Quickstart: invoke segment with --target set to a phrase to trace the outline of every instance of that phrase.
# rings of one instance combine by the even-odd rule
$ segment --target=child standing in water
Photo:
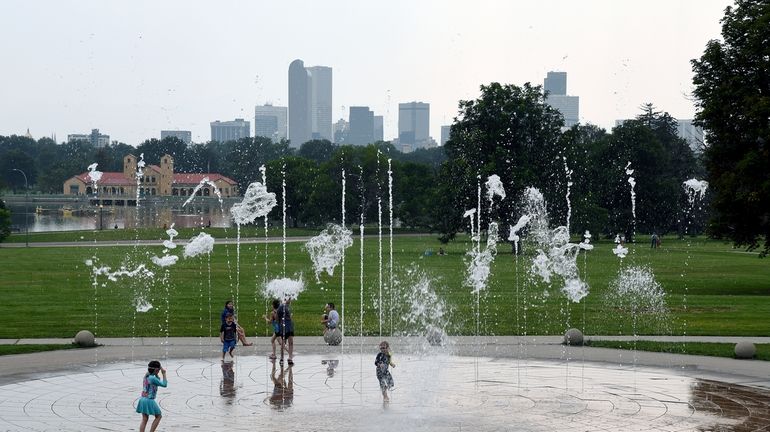
[[[389,343],[386,341],[382,341],[379,345],[380,352],[377,355],[375,361],[376,371],[376,375],[380,385],[384,402],[389,402],[389,398],[387,391],[392,389],[394,386],[394,382],[391,374],[389,371],[389,366],[395,367],[396,365],[392,360],[392,356],[389,350]]]
[[[220,340],[223,344],[222,353],[222,362],[225,358],[225,353],[229,353],[231,358],[234,358],[233,351],[237,342],[236,337],[237,327],[234,321],[233,315],[230,314],[226,316],[225,323],[222,324],[220,330]]]
[[[272,354],[268,357],[272,360],[276,360],[276,341],[281,335],[281,330],[277,312],[280,305],[280,300],[274,299],[272,302],[273,309],[271,313],[269,319],[267,315],[263,315],[264,321],[271,323],[273,334],[271,340],[272,350]],[[282,338],[281,341],[282,344]]]
[[[148,363],[148,371],[145,375],[143,381],[143,390],[140,398],[137,404],[136,412],[142,414],[142,418],[139,429],[140,432],[145,432],[147,423],[150,415],[154,415],[155,418],[151,425],[150,432],[154,432],[157,428],[162,418],[162,413],[160,408],[155,400],[158,387],[167,387],[166,369],[162,368],[160,362],[155,360]],[[159,371],[162,375],[162,379],[157,378]]]
[[[236,315],[232,299],[225,302],[225,306],[221,314],[221,324],[225,324],[225,320],[227,315],[232,315],[237,328],[238,339],[242,342],[243,346],[251,346],[254,344],[247,341],[245,334],[245,330],[237,323]]]

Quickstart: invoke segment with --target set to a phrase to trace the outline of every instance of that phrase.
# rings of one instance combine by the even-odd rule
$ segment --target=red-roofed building
[[[132,155],[124,156],[124,172],[103,172],[101,177],[95,185],[87,172],[74,176],[64,182],[63,189],[64,195],[79,195],[98,196],[100,200],[127,201],[135,202],[138,188],[140,197],[164,196],[216,196],[218,190],[221,197],[229,197],[238,196],[238,185],[234,180],[217,173],[173,173],[173,158],[167,154],[161,158],[160,165],[146,165],[140,173],[137,168],[138,164],[136,157]]]

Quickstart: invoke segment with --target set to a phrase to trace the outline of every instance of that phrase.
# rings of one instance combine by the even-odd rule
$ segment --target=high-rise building
[[[346,144],[360,145],[366,145],[374,142],[374,117],[373,113],[368,107],[362,106],[351,106],[349,109],[349,130],[346,142]]]
[[[567,72],[547,72],[547,76],[544,81],[544,89],[546,92],[545,102],[553,108],[559,111],[562,115],[564,119],[564,128],[570,128],[579,122],[579,96],[567,96]]]
[[[443,125],[445,126],[441,126],[441,130],[440,145],[444,145],[449,139],[451,127],[451,125]]]
[[[332,140],[332,68],[323,66],[304,67],[304,63],[300,60],[294,60],[289,67],[289,105],[288,109],[289,125],[289,137],[292,147],[298,148],[305,142],[313,138]]]
[[[210,123],[211,131],[211,141],[225,142],[230,141],[234,141],[243,138],[250,137],[250,122],[244,120],[244,119],[237,118],[233,121],[229,121],[221,122],[218,120]]]
[[[384,120],[383,116],[373,116],[373,142],[384,141]]]
[[[68,134],[68,142],[79,141],[85,141],[89,142],[96,148],[100,148],[105,147],[109,145],[110,139],[110,135],[101,134],[98,129],[92,129],[91,134]]]
[[[336,144],[341,144],[346,142],[349,130],[349,122],[343,119],[339,119],[333,126],[334,142]]]
[[[254,135],[257,136],[270,138],[274,142],[278,142],[283,139],[287,138],[287,107],[273,106],[269,103],[264,105],[255,107],[255,117],[254,121],[255,131]]]
[[[561,72],[549,71],[544,81],[544,90],[549,93],[555,95],[566,95],[567,87],[567,72]]]
[[[161,135],[160,133],[161,140],[168,137],[174,137],[182,141],[187,145],[191,144],[191,135],[192,137],[191,131],[179,130],[161,130]]]
[[[314,66],[307,68],[309,79],[310,79],[311,133],[312,139],[325,139],[331,141],[333,137],[332,130],[332,68],[324,66]]]
[[[412,102],[408,103],[399,103],[399,110],[398,129],[399,133],[398,138],[401,145],[407,144],[411,145],[413,149],[424,147],[429,140],[429,112],[430,108],[428,103],[418,102]]]
[[[692,151],[696,153],[702,153],[704,146],[704,132],[702,128],[694,125],[692,119],[682,119],[677,121],[677,132],[678,136],[687,141]]]

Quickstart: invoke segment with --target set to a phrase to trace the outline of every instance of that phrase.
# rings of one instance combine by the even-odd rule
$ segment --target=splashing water
[[[586,230],[583,236],[584,238],[583,243],[582,241],[579,245],[580,249],[585,250],[591,250],[595,247],[590,243],[590,239],[592,238],[590,231]]]
[[[611,292],[618,298],[623,298],[632,305],[636,311],[643,311],[651,313],[662,313],[667,312],[667,308],[665,298],[665,293],[661,285],[656,281],[652,270],[646,267],[633,266],[621,269],[618,275],[610,284]]]
[[[96,169],[98,165],[97,163],[92,163],[92,164],[88,166],[88,176],[91,181],[94,185],[95,187],[98,182],[99,182],[102,177],[103,173],[99,171]]]
[[[183,256],[186,258],[190,258],[205,254],[212,254],[215,241],[211,235],[203,232],[192,238],[189,243],[185,245]]]
[[[178,232],[174,229],[174,225],[173,222],[171,226],[167,231],[166,229],[166,234],[169,235],[169,240],[165,240],[163,244],[168,249],[175,249],[177,245],[173,242],[174,238],[178,236]]]
[[[231,209],[231,214],[237,225],[243,225],[254,222],[255,218],[266,216],[277,203],[275,194],[271,192],[267,192],[266,186],[259,182],[254,182],[249,185],[242,201],[233,205]]]
[[[562,279],[564,283],[560,290],[572,301],[577,303],[588,294],[588,285],[580,279],[576,261],[578,254],[581,249],[580,244],[569,243],[570,237],[567,226],[560,226],[554,229],[550,229],[543,195],[539,190],[530,187],[525,190],[525,209],[529,218],[530,233],[529,237],[534,241],[536,248],[536,256],[532,259],[531,272],[540,277],[546,284],[551,284],[554,277]]]
[[[571,187],[573,184],[571,178],[573,170],[569,169],[566,156],[563,156],[563,160],[566,179],[567,179],[565,200],[566,200],[567,207],[566,226],[569,232],[571,216],[572,209],[571,208],[570,193],[571,195]]]
[[[285,278],[281,278],[270,280],[265,286],[264,293],[268,298],[287,299],[297,299],[300,293],[304,290],[305,286],[301,276],[297,279]]]
[[[426,336],[430,342],[435,345],[443,344],[447,340],[448,311],[443,299],[438,294],[433,286],[435,281],[423,271],[416,268],[410,268],[407,272],[400,287],[408,309],[401,314],[405,330],[404,334],[408,336]]]
[[[636,199],[635,186],[636,182],[634,177],[631,175],[634,173],[634,169],[630,169],[631,163],[629,160],[625,168],[625,173],[629,176],[627,180],[630,186],[630,192],[632,204],[632,213],[634,220],[635,225],[636,213],[636,208],[635,197]]]
[[[319,235],[312,238],[304,245],[310,255],[317,280],[320,281],[320,274],[325,270],[329,276],[333,276],[335,267],[342,261],[344,254],[344,250],[353,245],[352,232],[340,225],[334,224],[328,224],[326,229],[322,231]]]
[[[212,187],[214,193],[217,197],[220,203],[220,207],[222,204],[222,198],[221,193],[219,189],[215,183],[211,181],[209,177],[205,176],[196,186],[192,192],[187,200],[183,203],[182,207],[184,207],[189,203],[196,197],[198,192],[204,185],[208,185]]]
[[[522,215],[519,219],[515,225],[510,227],[510,231],[509,235],[508,240],[514,242],[514,252],[518,255],[518,245],[520,238],[518,234],[530,221],[530,215]]]
[[[482,251],[471,251],[467,253],[471,258],[468,266],[466,278],[466,284],[472,288],[472,292],[476,294],[485,289],[487,285],[487,281],[491,272],[490,267],[497,252],[498,230],[498,226],[496,222],[489,222],[488,235],[486,248]]]
[[[623,245],[623,241],[620,234],[617,234],[614,241],[616,243],[616,247],[612,250],[613,254],[614,254],[620,258],[621,260],[626,257],[628,253],[628,249]]]
[[[144,160],[144,155],[142,152],[137,163],[137,170],[135,174],[136,180],[136,203],[137,207],[139,207],[141,192],[141,182],[143,178],[144,173],[143,171],[146,164]]]
[[[506,193],[503,185],[499,176],[495,174],[490,175],[485,183],[487,189],[486,194],[489,201],[491,208],[493,202],[494,196],[498,196],[501,200],[506,198]]]
[[[698,180],[694,178],[688,180],[683,183],[684,188],[688,195],[688,199],[691,206],[693,206],[696,199],[703,199],[708,188],[708,182],[704,180]]]
[[[160,267],[168,267],[175,264],[178,260],[178,256],[174,255],[165,255],[162,257],[155,256],[151,257],[151,261],[155,264]]]

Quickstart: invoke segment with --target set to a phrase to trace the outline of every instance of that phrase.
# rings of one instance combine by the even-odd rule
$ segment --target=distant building
[[[426,146],[430,139],[429,130],[430,104],[421,102],[412,102],[408,103],[399,103],[398,133],[399,132],[398,138],[401,145],[409,145],[412,150]]]
[[[332,68],[324,66],[314,66],[307,68],[310,85],[311,131],[311,137],[314,139],[325,139],[330,141],[333,139],[332,128]]]
[[[110,135],[101,134],[98,129],[92,129],[91,134],[68,134],[68,142],[79,141],[86,141],[91,143],[94,147],[99,148],[105,147],[109,145],[110,141]]]
[[[376,116],[376,114],[373,118],[373,142],[384,141],[384,120],[383,116]]]
[[[373,113],[368,107],[362,106],[351,106],[349,109],[349,130],[346,142],[346,144],[360,145],[366,145],[374,142],[374,117]]]
[[[235,141],[242,138],[250,137],[250,122],[240,118],[237,118],[233,121],[229,121],[221,122],[218,120],[210,123],[211,131],[211,141],[225,142],[230,141]]]
[[[287,107],[273,106],[269,104],[255,107],[254,135],[269,138],[274,142],[278,142],[283,139],[287,139]]]
[[[340,144],[344,143],[347,139],[348,134],[349,130],[349,122],[343,119],[339,119],[333,126],[334,142],[336,144]]]
[[[702,153],[704,146],[704,132],[702,128],[694,125],[692,119],[682,119],[677,121],[677,132],[678,136],[687,141],[692,151],[696,153]]]
[[[289,80],[288,134],[292,147],[299,148],[303,143],[313,139],[322,139],[333,140],[332,125],[332,83],[333,79],[332,68],[324,66],[315,66],[306,68],[301,60],[295,60],[290,64],[288,76]]]
[[[203,173],[197,174],[175,173],[173,169],[174,163],[173,157],[167,154],[161,157],[160,165],[148,165],[144,167],[142,176],[137,180],[137,158],[133,155],[124,156],[124,167],[122,172],[103,172],[100,180],[95,186],[90,179],[88,171],[74,176],[65,181],[63,185],[63,195],[84,195],[96,197],[99,202],[111,205],[136,205],[137,187],[140,197],[165,196],[190,196],[194,194],[200,196],[216,196],[215,190],[210,183],[205,183],[198,191],[194,190],[206,178],[215,185],[222,197],[229,197],[238,196],[238,185],[234,180],[217,173]]]
[[[548,105],[557,110],[561,113],[564,119],[564,127],[569,128],[579,123],[579,96],[567,96],[567,72],[547,72],[547,76],[544,80],[544,91],[546,91],[546,96],[545,101]]]
[[[188,145],[192,143],[191,136],[192,136],[191,131],[177,130],[162,130],[160,136],[162,140],[167,137],[174,137],[182,141]]]
[[[449,139],[451,127],[450,125],[444,125],[446,126],[441,126],[441,130],[440,145],[443,146]]]

